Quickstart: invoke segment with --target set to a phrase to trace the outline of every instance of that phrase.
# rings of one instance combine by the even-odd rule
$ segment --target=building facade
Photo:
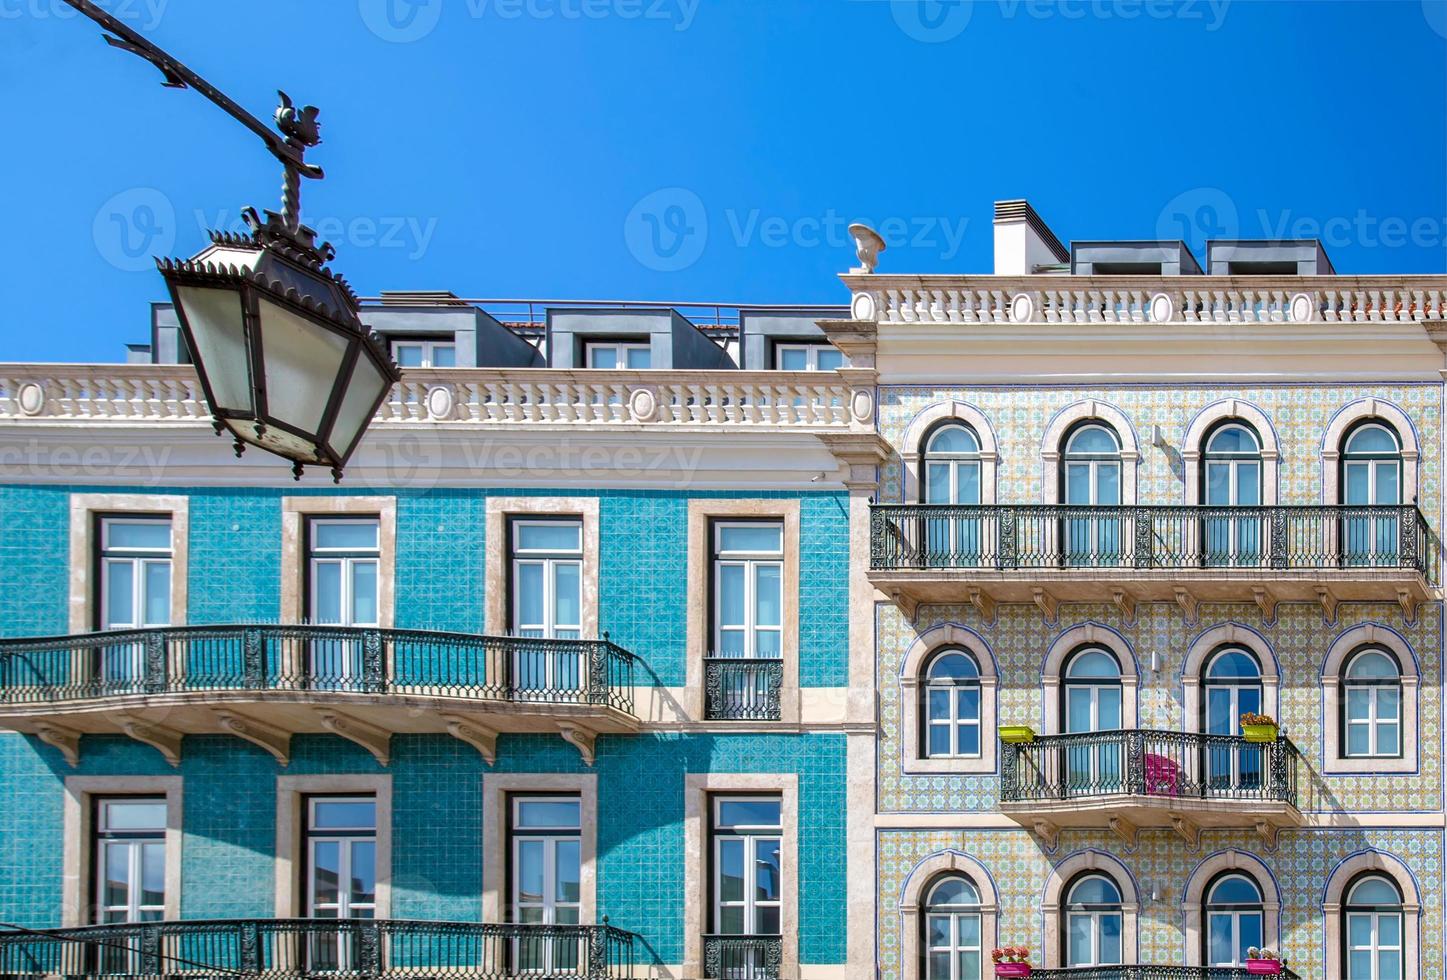
[[[0,365],[0,922],[0,973],[11,975],[515,976],[971,980],[992,976],[995,947],[1027,947],[1034,976],[1115,980],[1236,980],[1264,946],[1301,978],[1420,980],[1444,971],[1443,627],[1441,581],[1444,277],[1339,276],[1315,242],[1211,242],[1201,262],[1181,242],[1079,242],[1067,250],[1025,201],[996,205],[994,274],[927,277],[878,271],[866,246],[839,309],[475,304],[449,294],[386,293],[362,309],[404,370],[340,486],[292,479],[284,465],[217,440],[170,307],[153,308],[150,340],[117,365]]]

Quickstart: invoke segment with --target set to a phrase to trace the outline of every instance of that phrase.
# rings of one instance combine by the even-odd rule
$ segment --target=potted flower
[[[1272,949],[1252,947],[1247,950],[1246,968],[1249,975],[1278,975],[1283,972],[1284,962]]]
[[[1252,712],[1246,712],[1241,715],[1240,722],[1246,742],[1265,743],[1277,741],[1278,736],[1278,727],[1276,722],[1271,716]]]
[[[1029,977],[1031,973],[1031,966],[1029,962],[1030,950],[1024,946],[1008,946],[993,949],[991,954],[995,967],[995,976],[1000,977]]]
[[[1033,742],[1035,735],[1034,730],[1028,725],[1001,725],[998,730],[1001,743],[1012,744]]]

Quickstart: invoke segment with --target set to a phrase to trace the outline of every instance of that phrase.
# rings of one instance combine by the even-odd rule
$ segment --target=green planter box
[[[999,737],[1002,742],[1008,744],[1026,743],[1034,741],[1035,733],[1029,726],[998,726]]]
[[[1270,724],[1243,725],[1243,732],[1246,742],[1263,743],[1275,742],[1278,738],[1279,728],[1274,722]]]

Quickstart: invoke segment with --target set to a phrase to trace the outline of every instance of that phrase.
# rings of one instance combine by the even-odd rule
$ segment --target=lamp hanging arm
[[[274,117],[280,135],[229,97],[153,43],[90,0],[63,0],[66,4],[98,24],[105,30],[104,40],[112,46],[139,56],[157,68],[165,78],[163,86],[175,88],[192,88],[261,138],[269,150],[284,167],[281,218],[287,230],[295,234],[300,225],[300,178],[321,179],[324,175],[322,168],[304,161],[305,150],[320,143],[317,107],[295,107],[285,92],[278,92],[280,103]]]

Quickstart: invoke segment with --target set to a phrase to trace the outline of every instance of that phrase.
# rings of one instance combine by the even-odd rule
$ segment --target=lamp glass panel
[[[343,395],[337,416],[327,442],[341,458],[346,458],[371,420],[374,405],[378,397],[390,383],[367,356],[365,350],[358,357],[350,381]]]
[[[193,356],[209,382],[216,409],[244,413],[252,412],[250,363],[246,344],[241,293],[237,290],[219,288],[182,286],[175,289],[176,298],[194,341]]]
[[[263,297],[259,299],[260,332],[268,415],[306,433],[318,433],[348,345],[345,335]]]

